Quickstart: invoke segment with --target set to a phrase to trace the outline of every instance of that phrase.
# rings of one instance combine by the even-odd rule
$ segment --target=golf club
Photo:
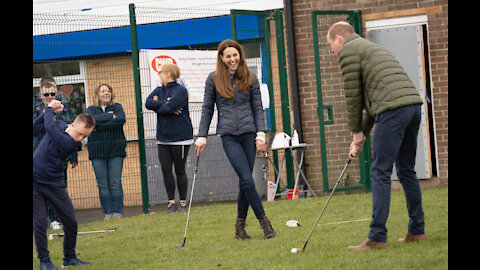
[[[116,231],[116,228],[112,228],[114,229],[109,229],[103,230],[93,231],[77,232],[77,235],[86,234],[99,233],[108,232],[112,232]],[[58,234],[49,234],[48,239],[51,240],[53,239],[53,236],[62,237],[64,236],[64,233],[60,233]]]
[[[300,251],[304,252],[305,249],[316,227],[328,204],[337,186],[346,170],[351,161],[351,159],[348,159],[348,161],[344,168],[343,169],[330,194],[319,216],[316,221],[316,222],[311,231],[305,243],[302,248],[298,249],[297,248],[295,252],[291,252],[294,253]]]
[[[197,174],[199,159],[199,155],[197,155],[196,163],[195,165],[193,178],[192,187],[189,204],[187,217],[185,230],[184,237],[182,245],[176,245],[175,248],[183,248],[185,245],[187,233],[189,218],[190,214],[191,206],[194,190],[195,183]]]

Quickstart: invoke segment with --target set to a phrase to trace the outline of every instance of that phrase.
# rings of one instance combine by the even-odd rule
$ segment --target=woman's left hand
[[[261,140],[257,139],[256,142],[256,152],[266,151],[265,150],[265,142]]]

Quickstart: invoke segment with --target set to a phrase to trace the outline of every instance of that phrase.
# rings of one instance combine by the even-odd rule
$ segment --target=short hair
[[[95,126],[95,120],[90,114],[82,113],[83,114],[79,114],[75,119],[74,122],[79,122],[84,123],[86,129],[87,128],[91,128]]]
[[[49,82],[42,82],[40,86],[40,89],[47,88],[55,88],[56,90],[56,86],[53,84]]]
[[[95,88],[94,92],[93,105],[97,107],[101,106],[100,105],[99,98],[99,93],[100,89],[102,86],[106,86],[110,90],[111,94],[111,100],[109,105],[113,104],[114,103],[115,95],[112,87],[109,85],[105,83],[101,83]]]
[[[45,76],[41,78],[40,83],[41,84],[45,83],[49,83],[56,86],[56,82],[54,78],[50,76]]]
[[[354,30],[352,26],[346,22],[342,21],[339,21],[331,26],[328,32],[329,37],[331,40],[335,40],[336,35],[343,36],[344,38],[348,38],[353,32],[354,34]]]
[[[169,72],[170,73],[170,77],[175,81],[176,79],[180,77],[180,71],[179,67],[175,64],[162,64],[161,69]]]

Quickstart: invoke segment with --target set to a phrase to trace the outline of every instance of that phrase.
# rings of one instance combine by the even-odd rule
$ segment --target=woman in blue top
[[[168,213],[176,212],[178,208],[175,201],[175,180],[172,171],[172,165],[174,164],[177,181],[177,186],[180,198],[180,211],[187,211],[186,197],[188,182],[187,176],[185,170],[185,165],[189,148],[193,141],[193,129],[189,115],[188,98],[188,93],[185,87],[175,82],[180,76],[180,70],[176,64],[163,64],[159,73],[162,86],[156,88],[148,97],[145,104],[146,108],[157,113],[157,133],[156,133],[158,149],[158,154],[164,178],[164,182],[168,198]]]
[[[122,105],[114,102],[114,93],[112,87],[102,82],[95,90],[94,95],[94,105],[87,108],[86,113],[92,115],[96,122],[95,129],[90,136],[87,144],[89,155],[89,160],[91,160],[97,181],[101,206],[105,216],[105,220],[113,218],[119,218],[123,216],[124,205],[123,198],[123,190],[121,181],[121,177],[123,168],[123,161],[126,156],[126,139],[124,134],[123,127],[126,121],[125,114]]]

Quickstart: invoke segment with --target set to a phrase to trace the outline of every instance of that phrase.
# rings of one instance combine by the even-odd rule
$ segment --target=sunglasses
[[[53,93],[44,93],[43,96],[45,97],[52,96],[50,97],[55,97],[56,93],[52,92]]]

